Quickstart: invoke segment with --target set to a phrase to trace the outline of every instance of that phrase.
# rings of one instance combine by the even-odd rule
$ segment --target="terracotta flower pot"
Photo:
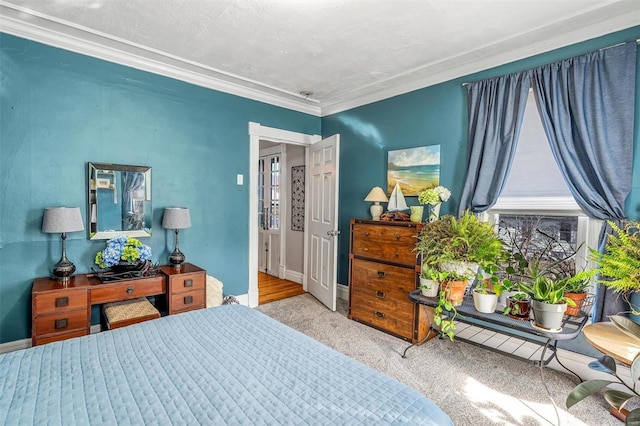
[[[444,281],[441,285],[442,290],[444,291],[448,300],[455,306],[461,305],[463,300],[468,282],[466,281]]]
[[[571,316],[575,316],[579,315],[583,304],[586,298],[587,294],[586,292],[580,293],[571,293],[565,292],[563,296],[570,298],[575,302],[576,306],[567,306],[566,314]]]

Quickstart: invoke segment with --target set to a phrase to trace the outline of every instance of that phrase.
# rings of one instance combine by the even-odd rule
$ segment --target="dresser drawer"
[[[356,256],[405,265],[416,265],[416,254],[413,250],[417,241],[417,231],[415,227],[389,226],[362,224],[355,223],[352,229],[352,254]]]
[[[136,280],[129,280],[121,282],[106,283],[96,284],[91,290],[91,304],[98,304],[110,302],[161,294],[166,292],[165,276],[160,275],[155,277]]]
[[[88,311],[85,309],[81,310],[70,311],[46,315],[40,315],[35,318],[35,331],[34,335],[38,337],[54,333],[59,333],[75,331],[83,331],[83,335],[87,333],[88,319]]]
[[[174,276],[170,277],[170,290],[172,294],[184,292],[188,292],[198,290],[203,291],[205,287],[205,273],[196,273],[194,274],[182,274],[178,276]]]
[[[203,308],[205,307],[205,292],[203,288],[202,290],[189,292],[176,293],[171,295],[170,308],[170,314],[173,314]]]
[[[377,295],[378,298],[385,299],[399,299],[413,305],[408,297],[408,293],[416,289],[416,272],[411,269],[385,264],[359,259],[352,259],[351,281],[350,284],[354,290],[366,291]]]
[[[86,289],[64,289],[66,290],[47,293],[39,293],[34,295],[34,304],[36,312],[40,315],[50,313],[63,312],[76,309],[86,308],[88,303],[88,293]]]
[[[371,304],[364,300],[355,299],[352,305],[351,312],[351,319],[375,326],[383,330],[397,335],[410,340],[413,338],[414,320],[412,311],[408,312],[395,312],[388,307]]]

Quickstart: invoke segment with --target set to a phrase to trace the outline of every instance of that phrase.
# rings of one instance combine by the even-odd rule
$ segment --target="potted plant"
[[[95,255],[95,263],[101,268],[110,268],[115,272],[134,271],[142,269],[150,263],[151,255],[151,248],[141,243],[138,239],[121,235],[109,239],[106,243],[106,248]]]
[[[521,292],[517,292],[512,295],[507,297],[506,301],[506,305],[503,310],[503,314],[507,315],[511,318],[518,320],[530,320],[530,297],[525,293]]]
[[[482,270],[482,275],[473,291],[474,306],[477,311],[483,313],[494,313],[497,307],[498,298],[502,292],[503,284],[495,274],[498,270],[497,265],[484,265],[489,270]]]
[[[439,215],[440,206],[442,202],[447,202],[451,194],[450,190],[445,187],[441,186],[437,186],[433,188],[426,189],[420,192],[418,196],[418,202],[423,205],[426,204],[430,206],[429,220],[430,222],[438,219]]]
[[[592,271],[580,271],[580,272],[564,280],[565,281],[564,296],[574,301],[575,306],[568,306],[567,308],[566,315],[575,316],[579,315],[584,302],[587,296],[587,291],[590,285],[591,279],[594,274]]]
[[[498,237],[493,226],[486,222],[481,221],[469,211],[465,212],[459,219],[447,214],[437,221],[425,223],[420,233],[414,250],[422,257],[422,261],[432,265],[437,265],[440,271],[452,273],[469,281],[476,277],[479,267],[486,271],[491,269],[504,259],[505,253],[502,242]]]
[[[604,254],[590,248],[590,258],[598,264],[598,269],[594,270],[601,276],[596,282],[610,288],[615,292],[620,293],[630,305],[634,314],[639,315],[637,307],[628,298],[640,289],[640,221],[628,221],[619,228],[614,222],[608,221],[614,232],[609,236],[606,243]]]
[[[557,331],[561,328],[564,316],[568,306],[575,306],[574,302],[564,295],[565,284],[565,280],[555,280],[541,272],[537,268],[533,268],[530,282],[521,283],[519,286],[521,290],[528,294],[531,298],[531,307],[534,319],[534,325],[547,330]]]
[[[437,297],[440,289],[440,282],[446,277],[446,273],[443,273],[437,270],[436,266],[431,266],[425,263],[423,263],[421,267],[420,282],[420,288],[424,296],[429,297]]]

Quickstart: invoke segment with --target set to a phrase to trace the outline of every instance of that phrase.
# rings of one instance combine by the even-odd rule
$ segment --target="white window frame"
[[[594,262],[588,260],[589,247],[597,249],[599,235],[604,221],[590,218],[583,212],[572,197],[501,197],[492,208],[483,213],[482,219],[488,221],[497,228],[500,214],[521,214],[561,216],[578,216],[577,241],[578,246],[582,243],[576,255],[576,270],[590,269],[596,266]]]

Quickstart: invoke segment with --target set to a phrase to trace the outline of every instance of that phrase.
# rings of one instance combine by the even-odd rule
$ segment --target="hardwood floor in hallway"
[[[262,272],[258,272],[258,281],[259,305],[260,305],[306,293],[303,289],[302,285],[294,282],[276,277]]]

